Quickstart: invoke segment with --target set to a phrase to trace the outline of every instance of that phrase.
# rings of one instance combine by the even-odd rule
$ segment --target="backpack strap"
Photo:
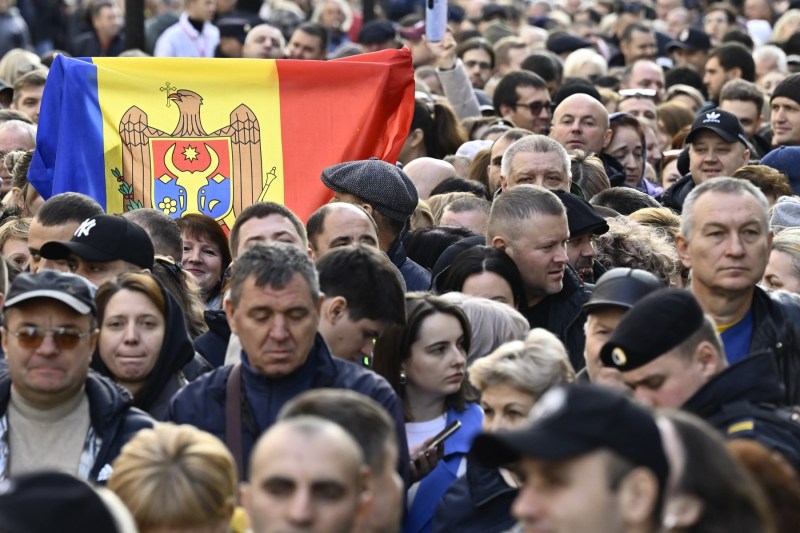
[[[236,464],[239,481],[244,480],[243,462],[242,453],[242,415],[241,404],[242,400],[241,387],[241,363],[235,365],[230,373],[226,383],[225,408],[225,442],[232,454]]]

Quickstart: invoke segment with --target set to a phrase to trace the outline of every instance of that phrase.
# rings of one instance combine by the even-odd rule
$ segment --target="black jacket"
[[[583,355],[585,340],[585,336],[583,327],[586,317],[581,307],[590,299],[591,289],[582,283],[571,266],[567,266],[565,270],[562,289],[559,293],[547,296],[540,302],[534,306],[521,311],[528,321],[531,328],[542,327],[554,334],[564,343],[574,369],[579,371],[585,364]],[[540,321],[543,309],[547,311],[545,322]]]
[[[777,365],[773,354],[767,352],[746,358],[729,367],[713,378],[691,397],[682,408],[702,418],[718,429],[728,438],[751,438],[784,455],[796,468],[800,468],[800,423],[787,417],[783,419],[776,408],[784,406],[784,396]]]
[[[220,367],[224,365],[225,356],[231,333],[230,327],[224,310],[205,310],[204,317],[209,330],[198,337],[194,340],[194,348],[200,354],[214,367]]]
[[[663,205],[672,209],[679,213],[682,213],[683,203],[688,195],[695,186],[693,179],[690,173],[688,174],[677,181],[665,191],[661,201]]]
[[[626,174],[625,169],[621,163],[615,158],[605,152],[601,152],[596,154],[601,160],[612,187],[624,186]]]
[[[785,388],[785,402],[790,405],[800,405],[800,297],[784,291],[768,292],[756,286],[752,304],[754,327],[750,348],[750,354],[770,351],[776,356],[781,380]]]
[[[119,454],[122,448],[139,430],[153,427],[154,423],[153,419],[145,413],[131,406],[131,397],[126,391],[109,380],[90,371],[85,386],[85,391],[88,397],[90,417],[90,427],[94,432],[95,444],[100,446],[89,474],[89,481],[105,483],[111,471],[111,463]],[[5,372],[0,377],[0,414],[6,416],[10,397],[11,379]]]
[[[466,474],[453,483],[437,505],[433,523],[433,533],[501,533],[511,528],[517,522],[511,515],[511,506],[518,493],[517,489],[510,486],[505,482],[497,468],[490,468],[470,460],[467,465]]]
[[[408,258],[402,241],[403,235],[401,235],[395,242],[389,250],[387,254],[392,263],[397,267],[402,275],[405,282],[407,291],[429,291],[431,284],[431,273],[421,266],[412,260]]]

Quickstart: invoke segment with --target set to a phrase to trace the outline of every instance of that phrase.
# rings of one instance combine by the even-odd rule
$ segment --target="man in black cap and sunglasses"
[[[0,481],[34,471],[48,470],[65,472],[93,482],[104,482],[111,473],[111,464],[125,443],[140,429],[152,427],[153,421],[149,416],[131,406],[131,398],[109,381],[89,373],[89,364],[97,343],[98,335],[93,289],[83,278],[72,274],[46,270],[38,273],[23,273],[17,276],[7,293],[3,308],[2,344],[8,364],[8,373],[0,377],[0,439],[5,445],[0,448]]]

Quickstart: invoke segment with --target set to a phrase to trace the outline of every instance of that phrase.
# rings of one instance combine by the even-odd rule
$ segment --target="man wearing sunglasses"
[[[46,270],[38,273],[22,273],[16,277],[7,294],[3,309],[2,344],[8,364],[8,373],[0,377],[0,443],[0,481],[32,471],[47,470],[62,471],[93,482],[102,482],[110,475],[112,462],[124,444],[140,429],[152,427],[153,422],[148,415],[132,407],[130,397],[108,381],[88,372],[89,364],[97,342],[98,333],[92,287],[81,276]]]

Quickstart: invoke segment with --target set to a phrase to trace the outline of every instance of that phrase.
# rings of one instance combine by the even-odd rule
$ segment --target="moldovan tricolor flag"
[[[230,229],[238,213],[254,202],[270,200],[286,205],[303,219],[330,198],[330,192],[320,182],[320,172],[327,166],[345,161],[377,157],[394,164],[408,132],[414,108],[414,86],[410,52],[405,47],[333,61],[153,58],[98,58],[77,60],[58,56],[53,64],[44,91],[35,153],[29,173],[30,181],[45,199],[62,192],[75,191],[94,197],[110,214],[148,206],[177,217],[192,212],[208,214]]]

